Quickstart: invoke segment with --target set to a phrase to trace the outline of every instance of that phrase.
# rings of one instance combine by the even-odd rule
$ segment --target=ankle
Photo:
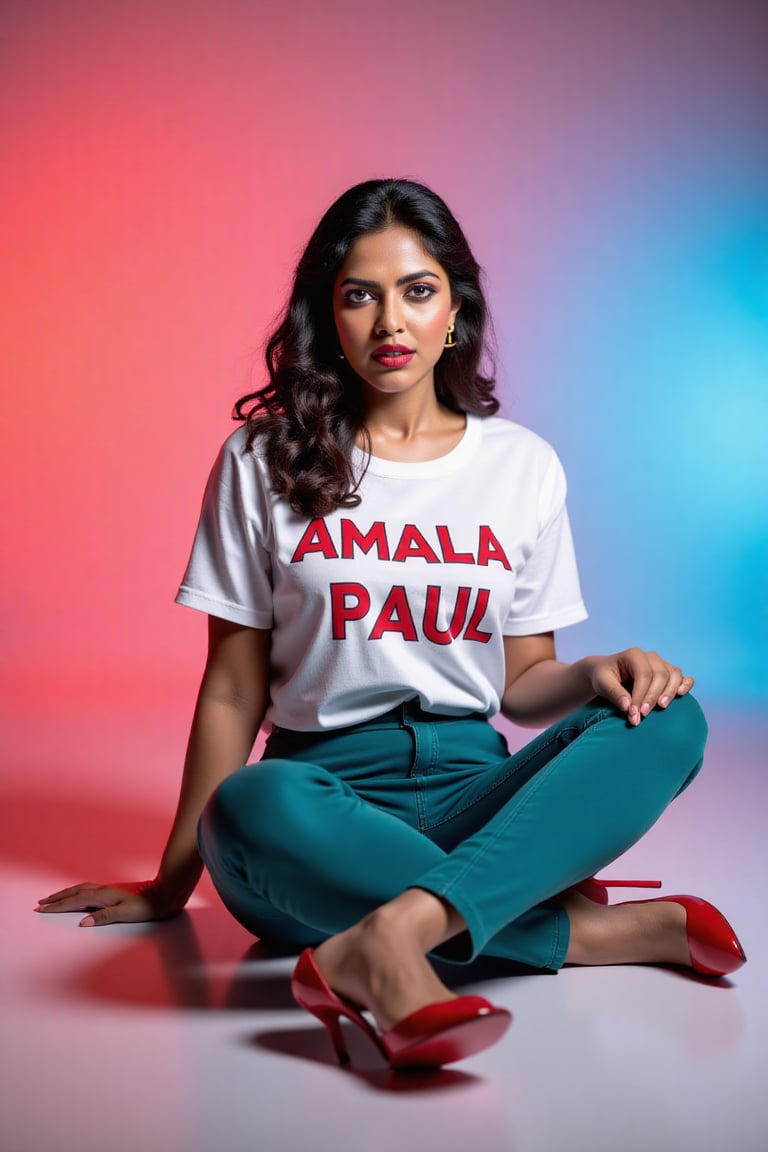
[[[687,963],[688,953],[684,910],[678,905],[654,901],[644,902],[627,902],[617,905],[606,906],[596,905],[577,894],[562,902],[569,916],[571,933],[565,962],[582,965],[592,965],[634,963]]]
[[[410,945],[424,955],[452,936],[465,929],[464,921],[448,902],[423,889],[412,887],[393,900],[377,908],[362,920],[359,925],[366,935],[380,939],[395,939],[399,947]]]

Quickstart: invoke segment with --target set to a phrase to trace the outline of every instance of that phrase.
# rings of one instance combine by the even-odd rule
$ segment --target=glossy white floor
[[[293,1005],[287,985],[292,959],[265,956],[203,885],[187,915],[163,925],[79,930],[76,917],[38,917],[31,912],[38,897],[71,880],[145,874],[167,821],[156,796],[142,798],[124,779],[130,759],[162,744],[161,728],[136,738],[136,724],[111,717],[79,747],[79,756],[67,755],[59,791],[36,785],[37,770],[55,747],[75,748],[76,715],[32,737],[24,724],[9,748],[16,780],[25,779],[27,792],[10,791],[3,802],[3,1056],[0,1143],[5,1152],[290,1152],[302,1149],[360,1152],[409,1151],[583,1152],[762,1152],[768,1145],[768,992],[762,964],[768,942],[764,888],[768,879],[765,816],[768,787],[756,714],[729,717],[724,711],[713,714],[710,751],[703,775],[638,846],[605,874],[660,875],[667,893],[694,892],[717,902],[738,929],[751,962],[730,980],[703,981],[681,971],[638,967],[571,969],[556,975],[475,971],[468,986],[511,1008],[515,1023],[500,1044],[474,1059],[427,1077],[392,1076],[362,1039],[351,1039],[355,1064],[341,1071],[319,1026]],[[95,750],[111,747],[109,762]]]

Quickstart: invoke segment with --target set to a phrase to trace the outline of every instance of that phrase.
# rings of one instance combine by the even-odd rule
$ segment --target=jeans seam
[[[549,968],[553,967],[559,950],[560,940],[560,917],[557,912],[553,911],[552,916],[554,922],[553,941],[548,962],[545,967]]]
[[[459,874],[453,877],[447,885],[441,886],[440,894],[452,902],[452,893],[462,882],[466,876],[488,852],[491,847],[491,842],[486,840],[474,853]],[[564,749],[560,756],[548,763],[532,780],[534,786],[525,800],[522,809],[514,814],[515,820],[519,819],[520,815],[537,793],[556,765],[562,766],[563,760],[578,741],[574,740]],[[467,924],[475,953],[479,952],[487,941],[487,936],[477,948],[475,942],[473,929]],[[578,739],[584,738],[591,732],[595,725],[594,719],[580,733]],[[513,817],[510,813],[503,827],[493,839],[494,844],[511,822]],[[473,920],[480,920],[473,909]],[[604,711],[600,715],[602,719],[608,713]],[[468,917],[464,913],[465,923]],[[483,929],[487,934],[487,926]]]
[[[469,810],[503,784],[527,766],[534,757],[555,742],[559,735],[554,734],[540,746],[536,753],[532,753],[517,763],[507,772],[502,776],[498,778],[483,791],[474,796],[471,801],[454,810],[447,816],[424,826],[431,829],[447,823]],[[565,729],[564,731],[578,731],[578,729]]]
[[[423,793],[423,787],[424,781],[422,775],[416,775],[412,777],[414,788],[413,795],[417,813],[419,831],[424,832],[428,826],[426,822],[426,811]]]
[[[431,773],[439,761],[439,740],[434,724],[428,725],[431,747],[431,751],[428,769]]]

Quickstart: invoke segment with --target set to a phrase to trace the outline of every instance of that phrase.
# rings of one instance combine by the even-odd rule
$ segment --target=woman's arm
[[[654,652],[633,648],[608,656],[588,656],[569,665],[556,660],[553,632],[536,635],[504,638],[506,679],[501,708],[503,714],[521,726],[542,727],[555,722],[596,696],[604,697],[626,714],[629,723],[636,726],[654,706],[665,708],[674,697],[689,692],[694,681]]]
[[[161,919],[182,910],[198,881],[203,867],[196,845],[196,826],[204,805],[218,784],[247,760],[265,715],[269,696],[269,654],[270,632],[237,625],[209,616],[208,654],[191,727],[177,809],[157,875],[153,881],[111,885],[79,884],[40,900],[40,912],[90,911],[80,924],[87,926],[127,921]]]

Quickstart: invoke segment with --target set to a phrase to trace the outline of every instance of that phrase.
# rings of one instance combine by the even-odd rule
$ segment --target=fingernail
[[[666,707],[669,702],[669,698],[666,694],[660,698],[659,703],[662,707]]]
[[[646,702],[644,702],[641,707],[641,712],[644,716],[648,714],[650,710],[650,705]]]
[[[80,922],[80,926],[86,927],[95,926],[95,921],[93,917],[89,915]]]

